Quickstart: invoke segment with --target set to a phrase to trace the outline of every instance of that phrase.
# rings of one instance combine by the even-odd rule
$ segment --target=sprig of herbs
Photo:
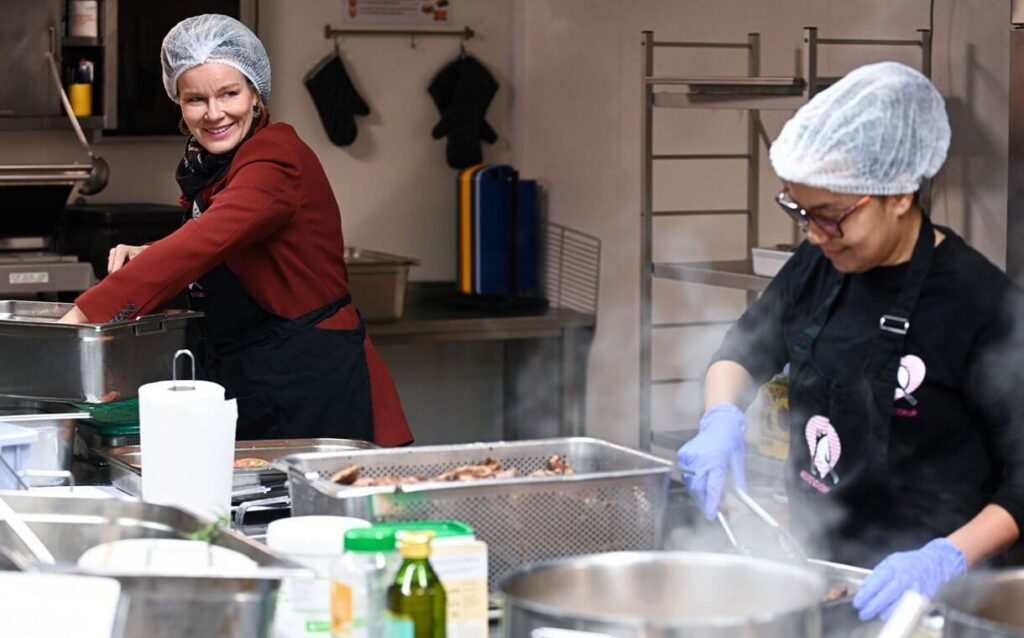
[[[213,543],[223,532],[223,528],[229,524],[231,515],[225,514],[187,536],[189,540],[202,541],[209,543]]]

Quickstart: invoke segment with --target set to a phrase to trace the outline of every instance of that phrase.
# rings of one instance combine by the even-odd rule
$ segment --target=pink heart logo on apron
[[[924,380],[926,375],[926,366],[922,359],[914,355],[907,355],[901,358],[897,376],[897,386],[895,390],[895,401],[905,397],[912,405],[916,405],[917,402],[912,395],[915,390],[920,387]]]
[[[838,434],[828,418],[820,415],[809,418],[805,430],[805,436],[810,452],[813,466],[819,478],[823,479],[831,474],[834,482],[839,482],[833,471],[838,462],[841,455],[842,447]]]

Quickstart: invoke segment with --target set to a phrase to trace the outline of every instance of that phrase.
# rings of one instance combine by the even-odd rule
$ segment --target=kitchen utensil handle
[[[45,56],[48,61],[51,75],[65,111],[73,129],[80,143],[92,159],[94,155],[87,141],[76,116],[75,116],[68,97],[64,90],[60,79],[59,72],[54,57],[50,52],[46,52]]]
[[[734,486],[730,489],[734,495],[739,500],[761,520],[770,527],[778,529],[782,526],[748,494],[744,491]]]
[[[904,593],[898,602],[890,618],[879,632],[875,638],[910,638],[920,623],[921,619],[930,606],[931,600],[927,597],[917,592],[911,590]]]
[[[142,323],[134,326],[134,331],[136,336],[162,333],[167,331],[166,325],[161,320],[149,323]]]
[[[18,473],[22,478],[59,478],[66,479],[68,486],[72,492],[75,487],[75,481],[72,472],[65,470],[23,470]],[[31,484],[31,480],[27,483]]]
[[[787,529],[782,526],[745,491],[735,486],[731,486],[731,492],[762,521],[773,530],[785,546],[786,551],[790,553],[795,560],[802,563],[807,562],[807,555],[800,544]]]
[[[723,530],[730,544],[737,553],[744,554],[746,553],[745,548],[741,547],[731,528],[731,527],[727,520],[721,511],[718,511],[716,519]]]
[[[247,513],[250,508],[258,506],[277,505],[290,505],[290,496],[285,495],[276,497],[246,501],[239,504],[236,509],[233,528],[237,531],[242,532],[244,525],[244,520]]]

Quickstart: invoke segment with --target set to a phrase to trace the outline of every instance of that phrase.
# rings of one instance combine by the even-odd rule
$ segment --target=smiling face
[[[212,154],[221,154],[229,152],[239,145],[251,126],[254,115],[254,108],[258,102],[258,96],[241,72],[231,66],[215,63],[207,63],[188,70],[179,77],[178,84],[179,102],[184,122],[199,144]]]
[[[806,227],[808,241],[819,248],[837,270],[844,273],[864,272],[879,266],[899,264],[909,259],[917,236],[918,220],[911,212],[918,210],[911,194],[873,197],[841,222],[842,238],[827,233],[812,220]],[[805,209],[822,217],[837,218],[861,199],[860,195],[843,194],[795,183],[787,183],[785,189],[791,199]]]

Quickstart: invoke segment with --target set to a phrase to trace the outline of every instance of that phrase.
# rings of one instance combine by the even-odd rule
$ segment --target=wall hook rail
[[[344,28],[340,29],[334,28],[329,24],[325,24],[323,36],[327,39],[336,39],[345,36],[406,36],[411,38],[411,46],[415,48],[416,38],[437,36],[450,37],[459,37],[464,42],[475,37],[476,32],[468,26],[456,29],[387,29],[365,28]]]

